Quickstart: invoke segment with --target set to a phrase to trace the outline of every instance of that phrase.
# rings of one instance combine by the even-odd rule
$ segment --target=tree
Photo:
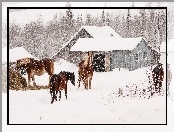
[[[125,19],[124,14],[122,14],[122,18],[120,26],[121,32],[120,33],[122,37],[123,35],[124,39],[126,37],[126,33],[125,29],[126,27],[126,23]]]
[[[141,27],[141,36],[144,37],[146,29],[146,21],[147,21],[145,9],[140,9],[140,13],[139,11],[140,15]]]
[[[102,14],[101,18],[102,16],[102,26],[105,26],[105,13],[103,8]]]
[[[23,37],[22,39],[22,33],[23,31],[20,25],[15,23],[10,23],[9,26],[9,42],[10,48],[12,48],[22,46],[23,42],[22,44],[23,40],[22,42]]]
[[[72,28],[73,24],[73,20],[72,22],[73,18],[73,14],[70,8],[68,10],[67,8],[66,15],[66,21],[67,27],[65,28]],[[66,7],[71,7],[71,5],[68,1]]]
[[[111,23],[110,16],[110,15],[107,11],[107,14],[105,24],[106,26],[110,26],[110,21]]]
[[[126,37],[129,37],[127,38],[132,37],[131,32],[130,28],[131,30],[131,22],[130,24],[131,18],[130,9],[128,9],[128,11],[126,21],[126,34],[125,32]]]
[[[91,15],[89,14],[87,14],[86,17],[85,25],[88,26],[92,26],[92,24]]]

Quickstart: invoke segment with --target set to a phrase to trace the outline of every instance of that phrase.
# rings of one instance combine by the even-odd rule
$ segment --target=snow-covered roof
[[[109,26],[104,26],[100,27],[94,26],[82,26],[81,29],[85,29],[93,38],[112,38],[110,37],[117,38],[122,38],[119,34],[114,31],[114,29],[113,29]]]
[[[34,57],[29,53],[22,47],[15,47],[17,48],[10,49],[9,52],[9,61],[16,62],[16,60],[23,58],[28,58],[26,57],[38,59]]]
[[[121,36],[114,31],[114,29],[113,29],[109,26],[104,26],[100,27],[94,26],[81,26],[81,27],[74,35],[74,36],[72,36],[70,40],[66,43],[65,42],[65,46],[64,44],[61,49],[60,48],[58,52],[59,52],[69,44],[74,37],[83,29],[84,29],[94,38],[122,38]]]
[[[137,38],[80,38],[74,45],[70,50],[71,51],[104,51],[121,50],[133,50],[138,44],[142,39],[141,37]]]

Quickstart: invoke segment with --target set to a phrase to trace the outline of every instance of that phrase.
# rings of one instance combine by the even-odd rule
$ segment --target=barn
[[[95,71],[110,71],[116,68],[125,68],[130,70],[134,70],[141,67],[144,67],[156,64],[159,60],[159,52],[153,49],[152,47],[148,46],[147,42],[142,38],[123,38],[118,34],[109,26],[104,26],[100,27],[94,26],[82,26],[75,34],[52,58],[57,62],[60,58],[75,64],[78,65],[79,62],[85,57],[85,53],[89,51],[93,51],[94,55],[93,58],[95,67]]]
[[[74,55],[75,56],[77,55],[80,56],[82,55],[82,52],[69,52],[71,47],[76,43],[79,38],[122,38],[121,36],[114,31],[114,29],[113,29],[109,26],[104,26],[100,27],[94,26],[82,26],[68,42],[64,44],[64,46],[51,58],[54,59],[56,61],[57,61],[61,58],[74,63],[78,63],[79,62],[81,58],[76,58],[72,59]]]
[[[70,50],[70,52],[79,52],[79,51],[84,53],[89,51],[93,51],[93,57],[94,67],[95,71],[111,71],[116,68],[121,68],[128,69],[131,71],[139,68],[144,67],[150,66],[158,62],[159,58],[159,53],[152,48],[153,47],[148,46],[146,40],[140,37],[138,38],[82,38],[78,39],[76,43],[74,44]],[[77,54],[74,58],[78,58]]]

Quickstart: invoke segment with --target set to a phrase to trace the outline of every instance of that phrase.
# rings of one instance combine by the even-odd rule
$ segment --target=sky
[[[10,14],[10,21],[14,21],[13,20],[20,23],[23,22],[25,23],[26,22],[30,19],[31,20],[33,20],[37,18],[38,14],[42,12],[44,18],[46,19],[50,19],[54,16],[53,15],[49,15],[55,12],[60,12],[58,11],[51,11],[52,13],[48,13],[48,11],[43,10],[33,11],[29,10],[31,11],[25,11],[11,12]],[[127,7],[132,5],[132,3],[130,2],[123,3],[123,2],[103,2],[80,2],[82,3],[76,2],[71,2],[71,6],[74,7],[105,7],[103,6],[112,7]],[[9,3],[10,5],[8,6],[21,7],[33,7],[31,6],[38,7],[50,7],[48,6],[57,7],[62,7],[66,5],[68,3],[64,2],[41,2],[43,3],[37,2],[20,2],[15,3]],[[95,15],[100,14],[102,10],[96,10],[80,9],[80,11],[78,10],[72,10],[74,15],[74,19],[75,17],[76,19],[78,14],[83,14],[83,15],[85,18],[85,15],[84,14],[89,13],[90,13],[95,16]],[[2,7],[2,19],[6,19],[7,17],[7,13],[6,8],[7,10],[8,3],[4,3]],[[141,3],[135,3],[135,6],[142,6],[145,4]],[[127,13],[127,11],[125,10],[117,10],[118,12]],[[131,14],[137,12],[137,10],[130,10]],[[65,13],[65,10],[62,10],[60,11]],[[112,10],[107,10],[110,11]],[[21,19],[22,18],[24,19]],[[18,20],[19,19],[21,20]]]

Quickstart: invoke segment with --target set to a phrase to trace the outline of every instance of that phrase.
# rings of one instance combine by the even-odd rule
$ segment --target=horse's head
[[[25,69],[27,64],[30,63],[30,58],[22,58],[24,59],[17,60],[16,63],[15,70],[20,71],[21,69],[21,74],[23,75],[24,73],[24,76],[26,72]]]
[[[72,73],[69,74],[69,75],[71,83],[75,86],[75,76],[74,72]]]

